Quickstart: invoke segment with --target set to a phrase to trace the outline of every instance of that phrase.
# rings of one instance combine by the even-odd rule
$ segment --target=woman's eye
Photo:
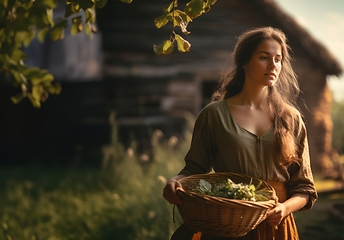
[[[275,62],[279,63],[280,61],[281,63],[281,59],[275,59]]]
[[[261,56],[260,59],[265,60],[269,58],[265,56]]]

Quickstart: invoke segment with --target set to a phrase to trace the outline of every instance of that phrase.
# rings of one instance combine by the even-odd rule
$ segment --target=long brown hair
[[[229,98],[239,93],[243,89],[245,78],[245,73],[243,67],[250,59],[252,54],[263,41],[268,39],[272,39],[276,41],[281,45],[282,51],[282,68],[278,80],[275,85],[269,87],[268,96],[268,103],[272,122],[272,126],[276,141],[274,156],[281,165],[286,166],[298,160],[297,151],[297,141],[294,134],[295,129],[301,119],[297,110],[296,100],[299,95],[300,91],[296,75],[291,64],[292,59],[290,53],[291,49],[287,43],[287,39],[284,33],[278,29],[270,27],[263,27],[249,30],[240,35],[232,55],[234,66],[224,73],[219,83],[218,89],[213,93],[212,100],[216,101]]]

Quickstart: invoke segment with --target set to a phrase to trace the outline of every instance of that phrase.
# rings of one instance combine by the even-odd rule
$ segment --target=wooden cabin
[[[118,107],[119,120],[122,125],[141,124],[153,125],[159,121],[165,121],[162,115],[169,119],[178,119],[183,117],[183,112],[188,111],[196,115],[205,104],[209,103],[211,94],[219,79],[221,72],[230,66],[229,57],[239,34],[248,29],[261,26],[270,26],[282,29],[286,34],[295,57],[294,68],[299,77],[300,85],[307,108],[300,100],[300,107],[303,111],[308,129],[310,149],[313,167],[316,172],[323,172],[332,167],[332,145],[331,141],[332,131],[331,111],[332,97],[325,78],[329,75],[339,76],[342,72],[341,66],[321,43],[315,39],[292,18],[288,15],[272,0],[230,0],[226,1],[217,1],[210,11],[190,23],[188,29],[192,33],[185,37],[192,45],[190,53],[181,53],[175,52],[167,56],[155,56],[153,52],[153,44],[159,44],[170,37],[171,26],[166,26],[161,29],[155,29],[153,19],[162,13],[163,3],[155,1],[135,1],[129,6],[116,1],[100,11],[98,18],[103,40],[104,67],[103,72],[105,81],[112,81],[119,82],[115,90],[119,92]],[[136,114],[125,112],[134,110],[134,104],[136,109]]]
[[[110,142],[110,130],[108,118],[111,111],[115,110],[121,138],[124,143],[128,142],[132,136],[141,142],[142,149],[149,148],[150,133],[155,129],[160,129],[168,136],[182,133],[185,122],[185,113],[191,113],[196,116],[203,106],[207,104],[223,70],[230,66],[229,57],[239,34],[248,29],[261,26],[270,26],[282,29],[286,34],[294,53],[295,62],[294,66],[297,73],[307,108],[300,102],[305,118],[308,130],[313,169],[323,173],[332,168],[332,123],[330,114],[332,97],[326,82],[326,76],[331,75],[339,76],[342,72],[341,66],[328,50],[277,6],[273,0],[220,0],[205,14],[190,23],[188,29],[192,33],[184,38],[192,44],[190,53],[179,53],[176,49],[172,54],[165,56],[156,56],[153,51],[153,44],[160,44],[171,36],[171,25],[159,29],[155,28],[154,19],[162,14],[162,9],[169,1],[146,0],[142,1],[137,0],[128,5],[118,1],[109,1],[106,7],[98,11],[97,17],[102,49],[101,54],[103,58],[101,79],[83,81],[83,78],[71,81],[66,74],[58,79],[62,84],[63,90],[61,96],[52,96],[43,106],[41,110],[32,109],[27,101],[15,107],[7,103],[8,113],[2,121],[2,137],[0,141],[7,155],[35,156],[38,152],[44,156],[54,156],[57,160],[74,155],[74,159],[80,159],[95,155],[99,157],[101,146]],[[14,122],[17,126],[16,131],[3,127]],[[179,1],[180,7],[187,1]],[[9,90],[2,97],[7,97]],[[15,141],[19,137],[21,142]],[[11,116],[16,116],[14,121]]]

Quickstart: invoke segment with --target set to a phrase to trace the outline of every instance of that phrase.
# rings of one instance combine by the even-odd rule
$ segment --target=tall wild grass
[[[118,140],[116,123],[112,114],[110,120],[112,127],[112,141],[108,146],[104,146],[102,164],[98,169],[85,166],[81,167],[47,169],[48,168],[36,167],[1,169],[0,174],[0,239],[13,240],[106,240],[167,240],[182,221],[176,208],[175,213],[175,223],[173,219],[173,206],[164,200],[162,196],[162,191],[167,179],[176,174],[182,168],[184,155],[188,149],[190,140],[190,130],[184,134],[184,139],[172,138],[166,139],[161,131],[155,131],[152,135],[153,156],[136,153],[135,142],[126,150]]]

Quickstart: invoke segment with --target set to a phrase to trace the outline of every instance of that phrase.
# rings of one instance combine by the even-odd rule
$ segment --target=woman
[[[227,172],[242,173],[265,180],[274,187],[279,198],[279,204],[267,213],[268,217],[256,228],[243,237],[234,239],[260,239],[264,240],[275,239],[299,239],[292,213],[296,211],[311,209],[317,197],[310,165],[307,137],[305,126],[300,114],[296,107],[295,101],[298,96],[299,90],[297,79],[291,65],[291,59],[286,37],[282,31],[269,27],[263,27],[244,32],[239,38],[233,53],[234,67],[221,79],[218,90],[213,94],[213,102],[206,106],[200,113],[195,123],[191,146],[185,158],[185,166],[177,176],[171,178],[165,186],[163,195],[166,200],[172,204],[182,204],[176,195],[176,188],[180,187],[179,179],[194,174],[209,173],[212,169],[216,172]],[[173,235],[172,239],[180,240],[187,239],[196,239],[201,233],[197,234],[182,224]],[[230,239],[210,236],[202,234],[201,239]]]

